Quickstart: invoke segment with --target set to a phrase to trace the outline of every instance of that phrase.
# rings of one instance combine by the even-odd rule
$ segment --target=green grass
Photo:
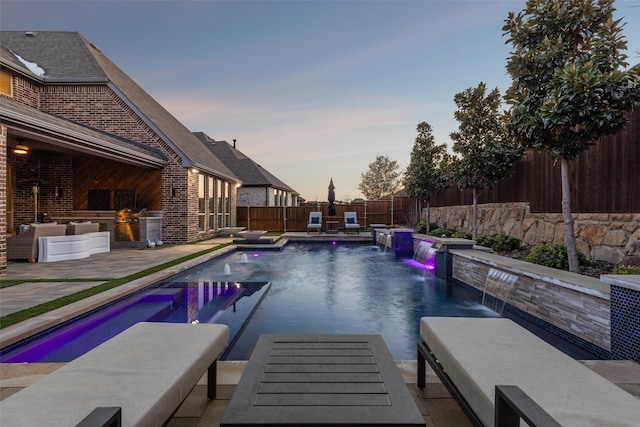
[[[114,279],[57,279],[53,280],[47,279],[39,279],[9,280],[2,282],[2,287],[6,287],[15,285],[26,282],[46,282],[63,281],[67,282],[76,281],[102,281],[106,280],[106,282],[91,288],[32,307],[1,317],[0,318],[0,329],[7,327],[70,304],[138,279],[198,257],[214,251],[229,245],[231,243],[226,243],[185,256],[142,271],[122,278]]]

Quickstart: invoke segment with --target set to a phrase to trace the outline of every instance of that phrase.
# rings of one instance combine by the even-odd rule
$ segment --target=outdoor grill
[[[115,241],[140,241],[140,226],[139,219],[140,213],[132,213],[130,209],[123,209],[116,212],[114,221],[115,229]]]

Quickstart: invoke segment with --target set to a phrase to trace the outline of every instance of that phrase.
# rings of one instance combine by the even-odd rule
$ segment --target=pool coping
[[[368,242],[371,238],[367,235],[354,235],[308,236],[302,233],[285,233],[275,242],[271,244],[233,244],[219,249],[149,275],[124,284],[49,312],[27,319],[19,323],[0,329],[0,350],[16,343],[50,329],[81,315],[143,289],[190,268],[233,251],[256,250],[282,250],[289,242],[306,241],[328,241],[335,240],[359,242]]]
[[[49,312],[28,319],[0,330],[0,349],[4,348],[63,323],[83,314],[145,288],[194,266],[225,254],[236,250],[236,245],[230,245],[149,275],[124,284]]]

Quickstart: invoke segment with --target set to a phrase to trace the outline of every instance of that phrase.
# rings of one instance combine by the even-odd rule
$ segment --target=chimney
[[[233,139],[233,147],[235,150],[236,146],[236,139]]]

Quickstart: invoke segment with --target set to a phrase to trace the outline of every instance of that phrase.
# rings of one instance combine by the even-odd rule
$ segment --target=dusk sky
[[[337,200],[360,198],[360,176],[377,155],[385,155],[406,168],[417,133],[417,124],[425,120],[433,127],[436,143],[451,145],[449,134],[456,130],[454,95],[481,82],[504,93],[511,83],[504,68],[511,48],[501,30],[509,11],[522,11],[526,1],[100,1],[0,1],[0,26],[1,30],[48,31],[76,31],[102,50],[110,59],[192,131],[202,131],[217,140],[238,141],[236,147],[301,194],[307,201],[326,200],[329,181],[333,177]],[[617,0],[617,17],[624,17],[630,64],[640,63],[640,0]]]

